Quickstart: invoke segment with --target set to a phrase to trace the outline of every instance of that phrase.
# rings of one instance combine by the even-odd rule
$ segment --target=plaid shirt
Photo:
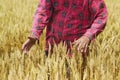
[[[101,32],[102,32],[105,26],[107,19],[108,13],[106,7],[106,6],[103,0],[40,0],[40,2],[37,8],[36,12],[34,16],[33,24],[31,32],[31,36],[35,38],[39,39],[40,36],[43,31],[43,30],[46,26],[47,33],[46,34],[46,46],[48,46],[48,43],[53,44],[54,40],[57,44],[58,43],[61,41],[73,42],[74,40],[79,38],[84,35],[85,36],[92,40],[93,39]]]

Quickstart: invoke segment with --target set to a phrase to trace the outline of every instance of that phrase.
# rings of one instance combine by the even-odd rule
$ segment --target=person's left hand
[[[90,40],[87,36],[83,36],[81,37],[77,40],[73,42],[73,44],[77,49],[79,51],[83,54],[85,54],[87,50],[88,46],[90,42]]]

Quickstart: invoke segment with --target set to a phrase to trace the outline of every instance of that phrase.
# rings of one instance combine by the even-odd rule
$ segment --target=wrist
[[[28,37],[29,40],[34,43],[37,42],[37,44],[39,44],[39,40],[35,35],[34,33],[31,33]]]
[[[91,42],[91,39],[87,36],[83,35],[83,37],[84,37],[86,41]]]
[[[28,37],[28,39],[29,39],[34,42],[38,39],[32,34],[31,33]]]
[[[35,43],[37,39],[34,38],[29,36],[28,38],[31,42]]]
[[[35,34],[34,33],[30,33],[30,35],[28,37],[29,39],[34,40],[38,40]]]
[[[90,36],[86,34],[82,35],[86,37],[91,41],[92,40],[92,36]]]

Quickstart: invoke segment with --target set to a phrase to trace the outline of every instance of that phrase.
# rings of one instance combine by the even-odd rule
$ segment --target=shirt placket
[[[66,40],[67,36],[66,32],[67,33],[68,32],[63,31],[68,28],[69,21],[70,21],[74,18],[72,17],[74,16],[70,15],[72,6],[72,4],[74,1],[75,0],[71,0],[70,2],[69,0],[69,7],[66,11],[67,13],[66,14],[66,18],[64,20],[64,24],[62,32],[62,39],[65,40]]]

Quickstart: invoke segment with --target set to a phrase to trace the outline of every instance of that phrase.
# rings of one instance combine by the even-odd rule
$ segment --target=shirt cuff
[[[34,40],[39,40],[39,37],[37,36],[38,35],[32,32],[29,36],[31,38],[36,39]]]

